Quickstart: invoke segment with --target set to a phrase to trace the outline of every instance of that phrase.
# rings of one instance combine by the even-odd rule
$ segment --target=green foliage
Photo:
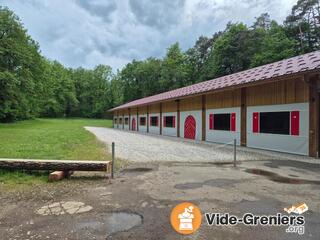
[[[291,14],[286,18],[285,25],[288,36],[296,40],[296,48],[298,53],[304,53],[316,50],[318,50],[320,45],[320,4],[319,0],[298,0],[297,4],[293,6]]]
[[[167,49],[167,53],[162,63],[161,73],[160,86],[162,91],[164,91],[174,89],[185,86],[189,84],[188,67],[186,63],[186,56],[181,50],[178,43],[175,43]]]
[[[39,100],[36,93],[38,88],[37,84],[41,85],[41,81],[33,74],[43,71],[39,67],[42,58],[39,53],[38,46],[26,33],[18,17],[12,12],[5,8],[0,7],[0,120],[6,122],[22,119],[26,119],[34,116],[39,108]]]
[[[195,45],[186,51],[182,51],[178,42],[168,48],[165,56],[161,59],[153,58],[138,61],[134,59],[114,75],[110,66],[100,65],[92,69],[77,68],[71,69],[65,67],[56,61],[49,61],[40,55],[38,44],[32,40],[16,15],[6,8],[0,7],[0,122],[11,122],[17,120],[39,117],[77,117],[100,118],[109,116],[107,110],[126,102],[221,76],[230,74],[304,53],[320,49],[320,8],[318,0],[298,0],[297,4],[293,6],[292,11],[283,25],[272,21],[268,13],[262,13],[250,27],[242,23],[229,23],[224,31],[215,33],[210,37],[200,36]]]
[[[273,21],[269,30],[264,32],[264,36],[260,44],[260,49],[254,55],[251,60],[251,67],[254,67],[269,63],[270,63],[294,56],[295,54],[295,49],[296,41],[293,39],[291,39],[286,36],[284,28],[280,26],[275,22]]]

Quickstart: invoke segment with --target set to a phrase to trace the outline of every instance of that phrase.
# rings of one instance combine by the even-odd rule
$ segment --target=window
[[[125,125],[128,125],[129,123],[129,118],[127,116],[125,119]]]
[[[122,118],[119,118],[119,124],[122,124]]]
[[[165,116],[164,118],[164,122],[163,126],[169,128],[175,128],[175,116]]]
[[[215,130],[219,130],[230,131],[230,118],[231,114],[229,113],[225,113],[221,114],[214,114],[214,120],[213,129]]]
[[[141,126],[145,126],[146,124],[146,117],[140,117],[140,124]]]
[[[289,128],[290,130],[290,112],[261,112],[260,115],[260,133],[280,134],[289,135],[290,133]]]
[[[153,116],[151,117],[150,118],[150,125],[153,126],[158,126],[158,117],[157,116]]]
[[[117,124],[117,118],[114,118],[114,124]]]

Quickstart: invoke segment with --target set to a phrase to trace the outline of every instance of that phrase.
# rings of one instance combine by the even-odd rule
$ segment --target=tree
[[[285,24],[286,29],[288,36],[295,39],[297,44],[296,47],[298,53],[304,53],[316,50],[320,48],[320,5],[319,0],[298,0],[297,4],[293,6],[291,13],[286,19]]]
[[[271,24],[270,29],[266,31],[264,36],[261,42],[260,49],[254,55],[251,61],[251,67],[254,67],[269,63],[270,63],[294,56],[295,54],[295,49],[296,41],[293,39],[291,39],[286,36],[284,28],[273,21]]]
[[[207,62],[206,71],[206,75],[211,78],[230,74],[247,69],[249,68],[252,58],[254,54],[259,48],[259,43],[263,37],[263,33],[260,31],[250,31],[247,26],[241,23],[237,24],[233,24],[229,23],[225,31],[215,42],[213,49]]]
[[[270,16],[268,13],[262,13],[260,16],[255,18],[256,20],[253,25],[253,29],[258,29],[269,30],[271,25],[271,21]]]
[[[52,62],[47,61],[47,71],[45,76],[46,80],[46,84],[45,93],[46,97],[41,114],[42,116],[51,117],[66,117],[71,116],[71,114],[78,105],[78,101],[76,97],[75,90],[75,86],[71,76],[71,70],[67,69],[62,65],[56,61]]]
[[[195,45],[186,52],[186,59],[188,66],[189,76],[190,80],[192,83],[199,82],[206,80],[206,76],[204,72],[205,65],[206,65],[213,47],[214,39],[215,41],[215,36],[211,38],[200,36],[198,40],[196,41]]]
[[[163,60],[161,72],[161,79],[160,83],[162,92],[163,91],[165,91],[185,86],[191,80],[189,79],[188,78],[188,71],[186,61],[186,55],[182,52],[178,43],[175,43],[167,49],[167,53]]]
[[[17,16],[11,11],[6,8],[0,7],[0,121],[7,122],[21,119],[25,119],[36,116],[40,101],[37,97],[38,95],[37,91],[41,86],[42,58],[39,53],[39,49],[38,45],[26,32]],[[32,73],[37,73],[41,76],[37,76]]]

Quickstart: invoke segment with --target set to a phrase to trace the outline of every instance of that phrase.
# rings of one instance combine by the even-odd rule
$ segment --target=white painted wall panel
[[[196,122],[196,130],[195,139],[198,140],[202,140],[202,111],[200,110],[196,110],[198,111],[184,111],[180,112],[180,137],[184,138],[184,126],[186,118],[190,115],[194,117]]]
[[[158,118],[158,126],[153,126],[149,125],[149,133],[158,134],[160,134],[160,114],[158,113],[151,113],[153,114],[149,114],[149,118],[148,120],[150,125],[150,117],[152,117],[157,116]]]
[[[177,113],[175,112],[165,112],[167,113],[162,113],[162,118],[161,120],[163,125],[163,120],[165,116],[175,116],[175,120],[176,122],[175,126],[176,126],[175,128],[169,127],[164,127],[162,124],[162,135],[169,136],[175,136],[176,138],[177,134],[177,128],[176,130],[177,124]]]
[[[147,120],[147,114],[142,114],[144,115],[139,115],[138,121],[139,123],[139,132],[147,132],[147,122],[148,118]],[[146,125],[144,126],[140,125],[140,117],[145,117],[146,119]]]
[[[117,119],[117,117],[113,117],[113,126],[114,128],[118,128],[118,126],[116,122],[115,123],[115,119]]]
[[[124,130],[129,130],[129,124],[125,124],[125,118],[128,118],[129,119],[129,115],[125,115],[123,119],[124,125]],[[128,121],[129,121],[130,120],[128,120]]]
[[[206,141],[210,142],[223,143],[233,143],[234,139],[238,140],[237,141],[237,145],[240,145],[241,120],[241,116],[240,114],[241,112],[240,107],[236,107],[238,108],[227,108],[211,109],[207,109],[206,112]],[[236,131],[211,130],[209,129],[210,125],[209,124],[209,115],[212,114],[221,114],[223,113],[236,113]]]
[[[272,105],[264,106],[256,106],[247,108],[247,146],[249,147],[265,149],[291,153],[303,155],[308,155],[309,151],[309,103],[297,103],[295,104]],[[279,111],[300,111],[299,136],[285,135],[275,134],[257,133],[253,133],[252,128],[252,118],[253,112],[276,112]]]

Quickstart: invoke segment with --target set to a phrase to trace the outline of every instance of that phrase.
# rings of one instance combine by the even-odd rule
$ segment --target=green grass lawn
[[[110,155],[105,149],[105,145],[97,140],[94,135],[85,130],[83,126],[112,127],[112,120],[82,119],[36,119],[7,124],[0,124],[0,158],[58,159],[85,160],[110,160]],[[24,183],[30,181],[34,178],[41,181],[41,177],[19,172],[10,172],[1,170],[0,173],[0,182],[8,183],[11,181],[14,183]],[[48,179],[46,174],[45,179]]]

